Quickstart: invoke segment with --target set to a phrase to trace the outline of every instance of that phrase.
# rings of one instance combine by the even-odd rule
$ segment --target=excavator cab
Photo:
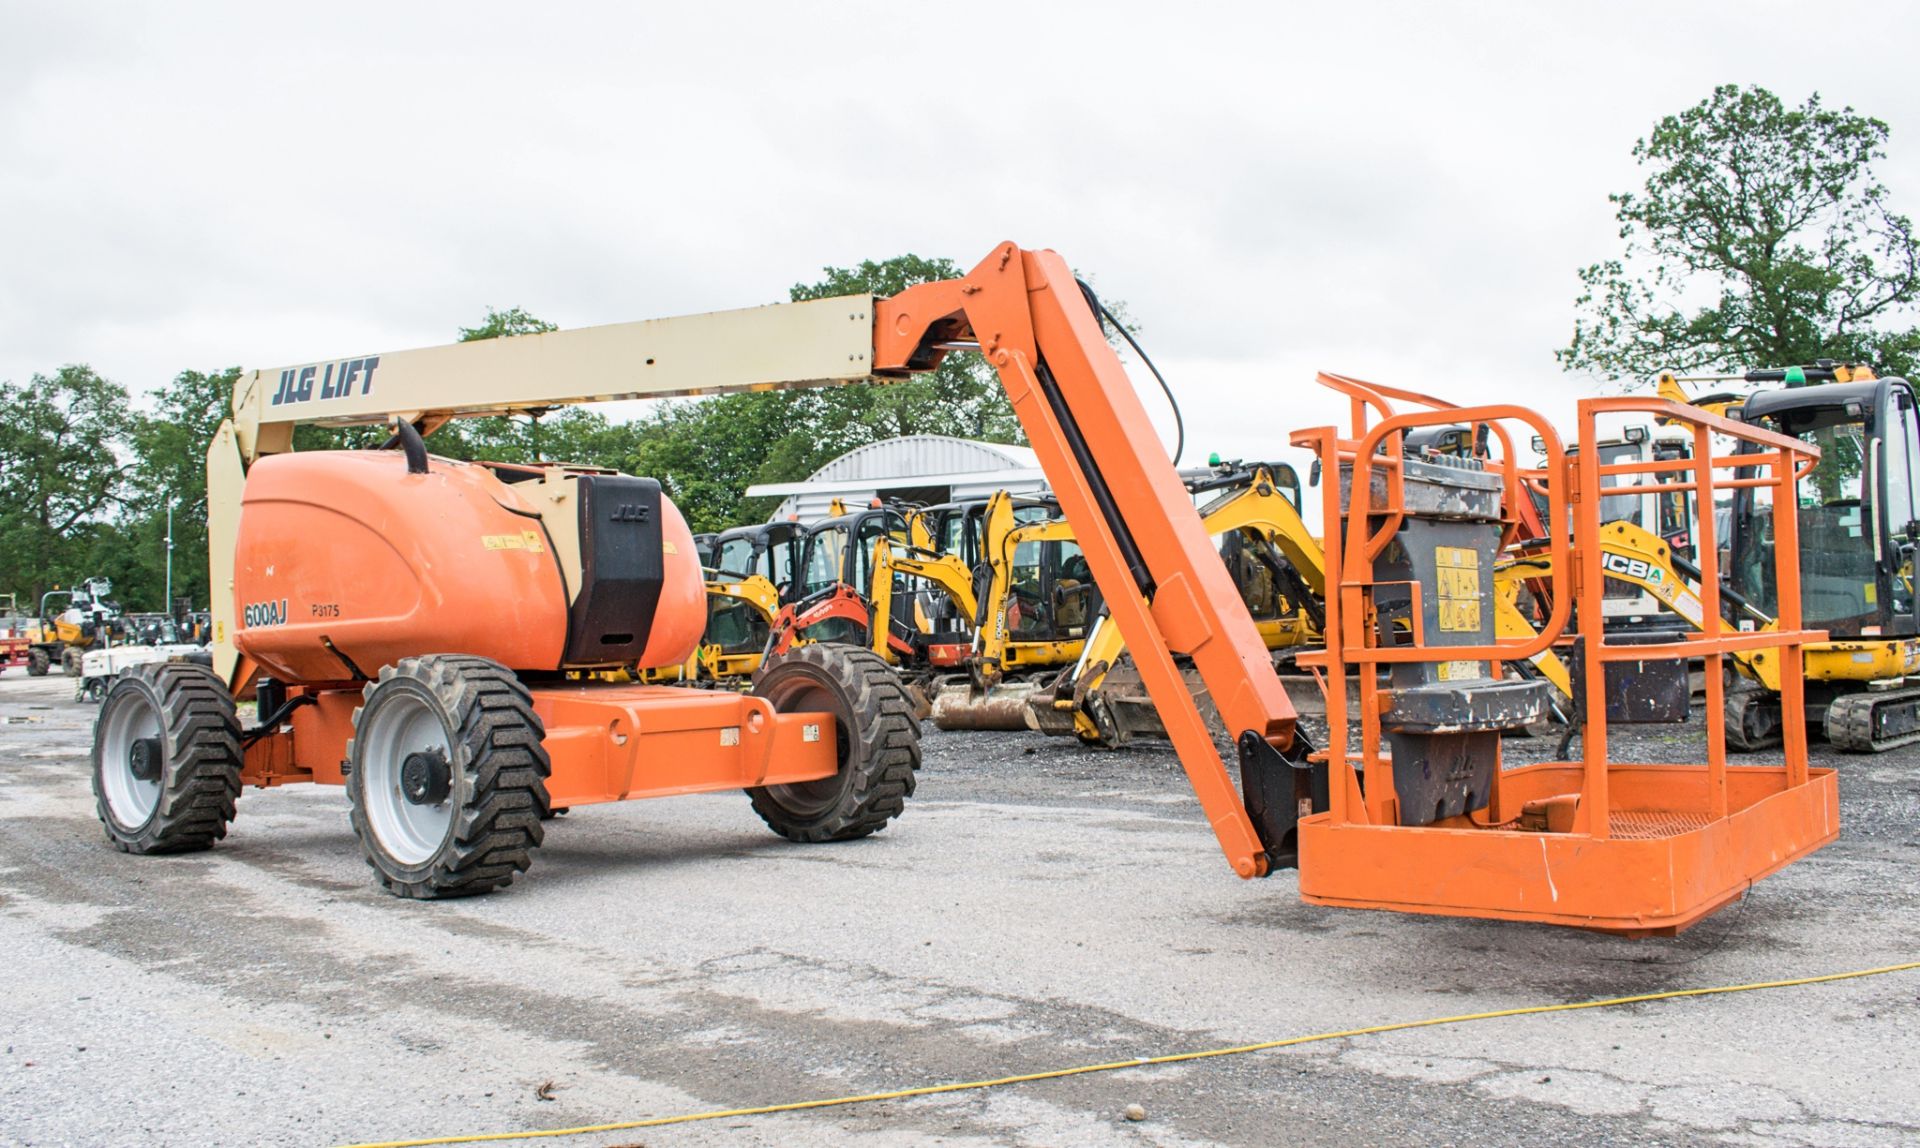
[[[1778,390],[1752,396],[1742,410],[1745,420],[1818,445],[1823,454],[1810,473],[1799,479],[1797,515],[1802,536],[1801,595],[1808,623],[1827,629],[1831,637],[1879,637],[1913,633],[1912,555],[1920,530],[1915,507],[1920,498],[1920,442],[1915,439],[1915,394],[1905,379],[1889,379]],[[1766,613],[1777,613],[1779,595],[1762,558],[1772,547],[1771,506],[1764,491],[1746,490],[1735,495],[1732,576],[1735,586]]]
[[[733,677],[757,668],[759,656],[766,644],[775,612],[791,595],[807,531],[795,522],[779,521],[729,529],[714,536],[708,567],[707,588],[708,621],[701,652],[711,675],[718,677]]]
[[[1755,393],[1738,410],[1743,421],[1819,447],[1820,460],[1798,476],[1794,514],[1801,541],[1796,581],[1806,625],[1826,630],[1831,641],[1807,647],[1807,716],[1824,724],[1828,739],[1842,748],[1874,752],[1920,739],[1920,687],[1900,687],[1899,680],[1920,671],[1920,630],[1915,620],[1914,555],[1920,540],[1920,419],[1914,387],[1903,378],[1873,378],[1870,371],[1822,365],[1750,372],[1753,381],[1788,381],[1788,387]],[[1776,509],[1765,486],[1736,490],[1731,506],[1730,585],[1766,615],[1778,616],[1783,595],[1770,559],[1776,543]],[[1777,689],[1779,652],[1762,649],[1742,665],[1770,693]],[[1765,696],[1744,698],[1746,706],[1767,712],[1742,716],[1763,740],[1777,714]],[[1842,370],[1851,381],[1829,382]]]
[[[823,520],[808,529],[799,566],[797,584],[788,601],[795,604],[852,592],[846,608],[831,612],[806,627],[805,637],[809,640],[861,645],[867,644],[871,625],[888,624],[910,631],[913,627],[910,595],[905,592],[904,579],[896,579],[890,620],[885,623],[871,617],[867,605],[872,595],[874,548],[883,539],[906,545],[911,537],[905,516],[895,507],[874,507]]]

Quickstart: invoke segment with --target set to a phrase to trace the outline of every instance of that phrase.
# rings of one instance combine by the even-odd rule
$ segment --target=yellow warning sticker
[[[490,551],[513,550],[525,550],[536,554],[545,552],[540,532],[528,530],[517,534],[500,534],[482,535],[481,540],[485,549]]]
[[[1478,632],[1481,628],[1480,557],[1476,549],[1462,547],[1435,547],[1435,558],[1438,587],[1438,629],[1447,632]]]

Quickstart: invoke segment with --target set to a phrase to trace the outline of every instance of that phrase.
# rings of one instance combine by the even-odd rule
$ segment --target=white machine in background
[[[179,661],[211,666],[211,654],[206,646],[188,643],[146,646],[124,645],[89,651],[81,656],[80,676],[76,686],[75,700],[99,702],[115,677],[135,667],[162,662]]]

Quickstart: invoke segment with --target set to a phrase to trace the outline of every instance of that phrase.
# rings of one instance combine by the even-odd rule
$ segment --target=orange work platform
[[[1329,570],[1340,571],[1340,590],[1327,598],[1328,651],[1311,659],[1336,683],[1358,668],[1358,706],[1337,689],[1328,691],[1328,808],[1299,822],[1302,898],[1322,905],[1552,923],[1638,936],[1677,933],[1739,898],[1751,884],[1835,839],[1840,826],[1835,772],[1807,767],[1798,648],[1825,635],[1800,629],[1794,479],[1818,458],[1808,445],[1675,403],[1637,398],[1597,398],[1579,402],[1579,442],[1595,442],[1595,416],[1624,411],[1653,413],[1691,427],[1696,441],[1692,460],[1601,465],[1594,450],[1569,453],[1539,416],[1512,406],[1461,408],[1335,375],[1320,381],[1353,398],[1353,438],[1326,427],[1296,435],[1296,444],[1317,448],[1326,473],[1354,472],[1344,520],[1336,491],[1328,493],[1325,528]],[[1548,496],[1546,535],[1559,570],[1571,570],[1572,587],[1556,587],[1554,612],[1536,638],[1479,645],[1429,645],[1416,623],[1410,641],[1382,626],[1375,596],[1391,585],[1415,597],[1431,588],[1376,580],[1374,566],[1409,513],[1401,449],[1403,433],[1421,425],[1464,424],[1503,443],[1502,457],[1484,461],[1507,493],[1507,542],[1518,528],[1522,476],[1504,423],[1525,423],[1547,445],[1545,475],[1535,480]],[[1387,669],[1411,663],[1484,663],[1488,676],[1572,632],[1574,611],[1590,634],[1582,646],[1585,725],[1582,760],[1494,769],[1484,807],[1421,824],[1403,824],[1391,754],[1384,751],[1382,717],[1394,704]],[[1713,505],[1715,492],[1739,486],[1772,486],[1782,615],[1778,632],[1743,633],[1722,620],[1713,514],[1699,517],[1705,631],[1659,645],[1609,645],[1601,635],[1600,500],[1603,479],[1608,497],[1655,480]],[[1735,649],[1781,648],[1787,737],[1781,764],[1728,767],[1724,728],[1709,722],[1703,761],[1666,764],[1616,764],[1609,759],[1604,667],[1608,662],[1660,657],[1705,659],[1708,715],[1721,714],[1722,662]],[[1752,453],[1715,455],[1715,438],[1741,440]],[[1409,400],[1426,409],[1396,415],[1390,399]]]

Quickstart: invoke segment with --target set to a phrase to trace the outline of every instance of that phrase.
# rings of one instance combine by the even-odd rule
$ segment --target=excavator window
[[[753,540],[747,537],[727,538],[719,543],[714,560],[714,566],[718,572],[725,576],[744,578],[754,573],[755,546]]]
[[[800,596],[804,597],[829,589],[841,580],[844,556],[847,550],[848,528],[845,523],[832,523],[815,528],[808,536]]]
[[[1920,421],[1911,391],[1897,385],[1887,385],[1878,424],[1883,428],[1880,446],[1881,479],[1884,492],[1881,519],[1884,530],[1884,545],[1892,549],[1891,612],[1897,615],[1911,615],[1914,611],[1914,548],[1920,536],[1920,490],[1920,437],[1916,423]]]
[[[1098,607],[1091,570],[1079,546],[1071,540],[1021,542],[1016,546],[1010,572],[1010,599],[1007,605],[1008,635],[1018,641],[1063,641],[1083,637]]]
[[[1819,447],[1823,454],[1812,474],[1800,481],[1797,498],[1801,593],[1804,625],[1829,630],[1834,637],[1858,637],[1864,628],[1880,624],[1874,532],[1876,517],[1867,482],[1867,427],[1857,413],[1848,421],[1825,416],[1809,420],[1796,436]],[[1771,494],[1765,487],[1736,492],[1732,574],[1736,588],[1767,613],[1778,613],[1778,593],[1771,574],[1774,533]],[[1743,477],[1761,472],[1742,470]]]

